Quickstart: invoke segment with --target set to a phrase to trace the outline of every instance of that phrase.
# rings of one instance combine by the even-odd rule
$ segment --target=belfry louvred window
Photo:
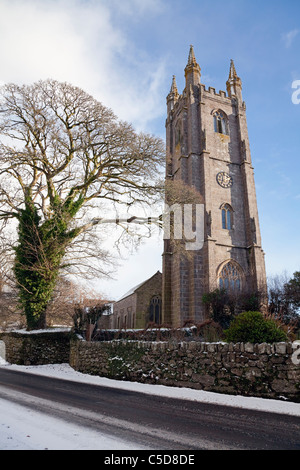
[[[224,113],[220,111],[218,111],[214,113],[214,129],[216,133],[227,134],[227,127],[226,118]]]
[[[222,229],[232,230],[233,228],[233,212],[232,207],[228,204],[224,204],[221,209],[222,215]]]

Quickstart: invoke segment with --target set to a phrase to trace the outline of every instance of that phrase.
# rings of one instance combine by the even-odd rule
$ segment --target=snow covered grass
[[[227,406],[285,414],[300,416],[300,404],[278,400],[252,397],[235,396],[185,388],[170,387],[161,385],[153,385],[109,379],[80,373],[71,368],[69,364],[60,364],[40,366],[20,366],[7,364],[3,366],[13,369],[36,374],[92,384],[114,388],[119,388],[152,395],[198,401],[203,403],[218,404]]]

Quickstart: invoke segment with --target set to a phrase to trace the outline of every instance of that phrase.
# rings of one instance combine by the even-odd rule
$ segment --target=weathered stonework
[[[165,241],[163,260],[163,321],[175,327],[182,326],[187,319],[198,323],[204,320],[206,314],[202,299],[203,294],[219,287],[219,276],[222,269],[231,261],[238,271],[241,287],[254,291],[266,289],[265,263],[261,240],[253,169],[251,159],[246,117],[246,107],[242,97],[241,81],[232,62],[226,92],[221,90],[218,94],[212,86],[207,89],[200,81],[201,71],[191,46],[188,64],[185,70],[186,85],[183,93],[179,95],[174,77],[167,101],[166,142],[167,148],[166,163],[166,179],[183,182],[197,190],[203,199],[205,208],[204,235],[204,244],[202,249],[193,252],[190,260],[185,262],[169,240]],[[223,227],[222,210],[223,205],[229,205],[231,212],[231,223],[229,228]],[[224,171],[232,180],[232,185],[222,187],[217,180],[217,175]],[[215,113],[222,113],[224,128],[216,129],[214,119]]]
[[[69,363],[70,343],[71,332],[67,331],[55,331],[51,332],[47,331],[43,332],[27,332],[22,332],[0,333],[0,339],[5,343],[6,361],[13,364],[22,365],[36,365]]]
[[[139,285],[115,303],[113,309],[113,314],[111,317],[111,328],[119,329],[126,328],[145,328],[151,320],[150,317],[150,303],[153,298],[157,298],[161,305],[162,287],[162,275],[159,271],[150,278]],[[161,308],[159,304],[160,313],[159,314],[160,319],[159,323],[161,323]]]
[[[116,341],[88,343],[84,341],[75,340],[71,342],[70,364],[75,370],[85,373],[116,379],[197,389],[228,394],[272,398],[283,398],[300,402],[300,367],[292,362],[291,358],[293,353],[292,344],[288,343],[262,344],[239,343],[235,344],[220,343],[184,342],[162,342]]]
[[[180,341],[173,339],[166,341],[153,341],[119,340],[92,342],[86,342],[70,332],[48,332],[35,333],[19,332],[1,333],[0,340],[5,343],[6,361],[13,364],[26,365],[36,365],[68,363],[76,370],[83,373],[115,379],[188,388],[229,394],[270,398],[283,398],[300,403],[300,367],[292,359],[294,349],[291,343],[260,344],[242,343],[207,343],[196,341]]]

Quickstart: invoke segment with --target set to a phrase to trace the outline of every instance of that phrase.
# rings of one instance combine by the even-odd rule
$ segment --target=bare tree
[[[270,276],[268,279],[268,298],[269,306],[268,311],[278,317],[286,315],[290,309],[290,303],[285,294],[285,290],[284,286],[285,286],[289,279],[288,274],[285,272],[281,273],[283,274]]]
[[[46,80],[29,86],[5,85],[2,90],[0,108],[0,218],[5,221],[17,220],[18,234],[15,249],[14,273],[19,291],[19,299],[27,319],[28,330],[46,327],[46,311],[61,269],[70,270],[75,266],[80,266],[77,255],[80,251],[92,257],[90,237],[94,228],[105,223],[134,224],[138,226],[147,222],[149,218],[132,216],[121,220],[103,216],[101,202],[111,203],[114,208],[119,204],[129,208],[147,204],[151,206],[157,199],[161,187],[158,176],[164,159],[164,146],[160,139],[144,133],[137,134],[130,124],[118,120],[112,112],[79,88],[52,80]]]
[[[294,272],[293,278],[289,278],[288,274],[285,272],[280,275],[276,275],[269,278],[268,281],[269,313],[275,318],[288,325],[294,325],[295,329],[299,329],[300,323],[300,277],[299,272]]]
[[[26,322],[18,304],[18,295],[12,271],[13,254],[9,234],[5,233],[5,227],[0,225],[0,329],[5,330],[9,328],[15,327],[21,328],[25,326]]]
[[[293,279],[292,277],[285,285],[284,288],[286,296],[290,301],[293,309],[299,316],[300,310],[300,271],[296,271],[293,275]]]
[[[70,280],[60,276],[53,292],[51,300],[48,304],[47,309],[47,314],[48,324],[52,326],[57,325],[69,326],[70,327],[74,326],[74,312],[76,308],[81,308],[83,309],[93,307],[100,304],[104,304],[107,302],[100,293],[97,292],[93,289],[89,288],[87,284],[83,282],[79,283]]]

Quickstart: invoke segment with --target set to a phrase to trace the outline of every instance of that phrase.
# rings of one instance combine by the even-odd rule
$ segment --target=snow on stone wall
[[[89,343],[77,340],[71,342],[70,364],[76,371],[109,378],[155,384],[159,384],[190,388],[216,392],[260,397],[289,399],[300,402],[300,367],[292,362],[293,348],[291,343],[258,344],[244,343],[233,344],[223,343],[182,342],[178,343],[166,342],[116,341]]]

